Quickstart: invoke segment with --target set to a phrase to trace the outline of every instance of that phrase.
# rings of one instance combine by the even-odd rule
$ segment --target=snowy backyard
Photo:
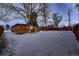
[[[79,39],[79,3],[1,3],[0,6],[0,56],[79,56],[79,41],[78,43]]]
[[[30,34],[32,33],[29,33],[18,35],[12,32],[5,32],[5,37],[6,37],[8,41],[7,42],[7,46],[5,50],[4,48],[3,55],[8,55],[23,56],[52,56],[50,55],[55,56],[62,56],[60,55],[64,56],[75,55],[79,55],[79,51],[78,47],[79,49],[78,45],[79,45],[77,41],[76,40],[75,36],[74,35],[71,31],[48,31],[46,32],[45,30],[44,32],[40,32],[34,33]]]

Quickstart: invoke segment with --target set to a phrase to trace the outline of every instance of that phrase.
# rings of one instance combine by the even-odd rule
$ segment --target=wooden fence
[[[59,31],[72,31],[72,27],[70,27],[70,29],[67,27],[60,28],[54,27],[43,27],[40,29],[47,31],[52,31],[50,30]]]
[[[4,27],[0,26],[0,40],[4,32]]]
[[[79,24],[78,24],[74,26],[73,29],[73,33],[75,34],[76,38],[78,41],[79,43]]]

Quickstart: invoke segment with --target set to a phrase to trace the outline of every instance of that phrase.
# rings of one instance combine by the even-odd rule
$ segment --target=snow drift
[[[61,56],[66,55],[79,55],[78,48],[78,42],[77,42],[75,37],[73,33],[70,31],[49,31],[47,32],[43,32],[31,33],[33,34],[29,33],[23,34],[22,35],[18,35],[14,33],[10,32],[6,32],[5,35],[8,41],[7,46],[7,47],[4,51],[4,55],[8,55],[23,56],[38,56],[36,55],[41,56],[48,56],[53,55],[54,57],[54,55],[58,56],[63,55]]]

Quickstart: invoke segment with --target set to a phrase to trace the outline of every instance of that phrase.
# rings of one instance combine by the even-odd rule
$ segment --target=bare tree
[[[7,8],[11,10],[9,10],[11,14],[13,12],[14,15],[15,13],[15,17],[12,18],[14,19],[21,18],[25,20],[27,24],[28,22],[29,24],[34,26],[38,26],[36,18],[37,18],[39,12],[41,12],[41,16],[43,16],[44,22],[47,27],[47,23],[48,13],[49,5],[46,3],[17,3],[19,4],[9,3],[10,4],[6,3],[4,4],[0,4],[1,7],[2,5],[2,8],[6,8],[7,10]],[[35,16],[34,18],[30,16],[34,16],[30,14],[34,13],[37,14],[36,17]],[[10,14],[10,16],[11,16],[11,15]],[[11,20],[12,20],[12,19],[11,18]],[[28,21],[27,22],[27,20],[28,20]],[[30,28],[30,27],[29,26],[29,28]]]
[[[62,16],[57,13],[53,13],[52,17],[54,21],[54,26],[58,27],[58,25],[61,21],[62,20]]]
[[[0,6],[0,20],[4,21],[5,22],[9,21],[9,20],[8,16],[12,13],[9,13],[9,9],[1,8]]]
[[[78,2],[75,6],[79,12],[79,4]]]
[[[38,6],[41,6],[37,3],[24,3],[12,4],[11,3],[9,4],[5,3],[7,4],[0,4],[1,5],[3,6],[1,7],[5,6],[5,8],[8,8],[13,11],[16,12],[22,16],[22,18],[24,18],[27,23],[26,19],[28,19],[29,23],[30,21],[30,15],[32,12],[36,12],[37,13],[39,11],[40,7]]]
[[[41,5],[41,10],[42,14],[41,15],[43,16],[45,24],[45,26],[47,26],[47,22],[49,11],[49,7],[48,3],[44,3],[42,4]]]

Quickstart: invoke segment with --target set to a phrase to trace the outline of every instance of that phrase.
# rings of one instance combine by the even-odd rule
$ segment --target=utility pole
[[[68,17],[69,29],[70,31],[71,25],[71,18],[72,8],[72,4],[69,9],[68,7]]]
[[[70,27],[71,15],[71,11],[69,7],[68,12],[68,19],[69,25],[69,29],[70,31]]]

